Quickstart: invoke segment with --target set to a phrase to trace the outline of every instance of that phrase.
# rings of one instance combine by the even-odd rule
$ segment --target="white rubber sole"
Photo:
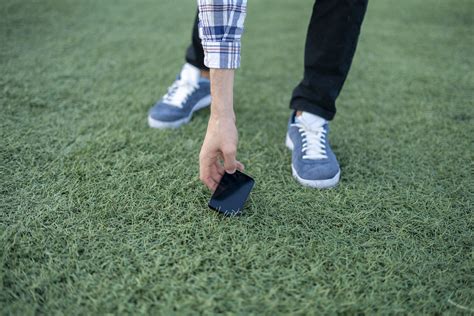
[[[199,101],[197,103],[188,116],[178,120],[170,122],[165,121],[161,121],[154,119],[150,116],[148,116],[148,125],[152,128],[164,129],[171,128],[177,128],[183,125],[188,123],[191,120],[193,113],[199,110],[209,106],[211,103],[211,97],[210,95],[203,98]]]
[[[310,180],[302,178],[298,175],[293,165],[294,164],[291,165],[292,169],[292,174],[295,179],[302,185],[308,187],[321,189],[325,189],[335,187],[338,183],[340,179],[340,170],[333,178],[321,180]],[[294,148],[294,145],[287,132],[286,137],[285,145],[289,148],[292,152]]]

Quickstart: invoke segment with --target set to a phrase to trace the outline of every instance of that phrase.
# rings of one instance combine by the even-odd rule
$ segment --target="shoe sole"
[[[340,179],[340,169],[338,172],[333,178],[320,180],[311,180],[305,179],[299,176],[292,163],[291,168],[292,166],[292,174],[295,179],[302,185],[308,187],[321,189],[325,189],[335,187],[338,183]],[[294,145],[287,132],[286,136],[286,140],[285,143],[287,148],[293,151]]]
[[[197,102],[188,116],[178,120],[174,121],[163,121],[157,120],[153,118],[149,115],[148,118],[148,125],[152,128],[164,129],[173,128],[177,128],[185,124],[189,123],[192,117],[193,113],[199,110],[209,106],[211,103],[211,97],[212,96],[208,95]]]

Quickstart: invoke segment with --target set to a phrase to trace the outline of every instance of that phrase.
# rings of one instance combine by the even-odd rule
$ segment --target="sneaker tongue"
[[[295,118],[302,123],[305,126],[312,130],[315,130],[322,126],[326,123],[325,119],[313,114],[306,112],[304,112],[299,116]]]
[[[183,67],[180,74],[180,79],[186,82],[197,83],[199,82],[200,74],[200,70],[192,65],[187,63],[183,66]]]

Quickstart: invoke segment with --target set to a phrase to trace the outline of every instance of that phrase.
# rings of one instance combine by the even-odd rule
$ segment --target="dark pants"
[[[350,68],[357,44],[361,26],[366,10],[368,0],[316,0],[314,6],[306,37],[304,64],[304,74],[303,79],[294,90],[290,103],[290,108],[315,114],[329,120],[333,118],[336,112],[335,102],[342,88]],[[201,69],[207,69],[204,64],[204,54],[198,32],[198,17],[196,17],[193,30],[192,43],[187,50],[186,57],[187,62]]]

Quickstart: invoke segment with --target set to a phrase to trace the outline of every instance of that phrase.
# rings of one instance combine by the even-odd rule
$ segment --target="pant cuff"
[[[309,102],[303,100],[299,100],[296,102],[291,102],[290,105],[290,109],[292,109],[298,111],[302,111],[317,115],[329,121],[333,119],[336,113],[336,112],[329,111],[317,105],[309,103]]]
[[[208,71],[209,71],[209,68],[204,65],[204,63],[200,63],[195,60],[190,59],[186,58],[185,57],[186,62],[192,65],[201,70]]]

